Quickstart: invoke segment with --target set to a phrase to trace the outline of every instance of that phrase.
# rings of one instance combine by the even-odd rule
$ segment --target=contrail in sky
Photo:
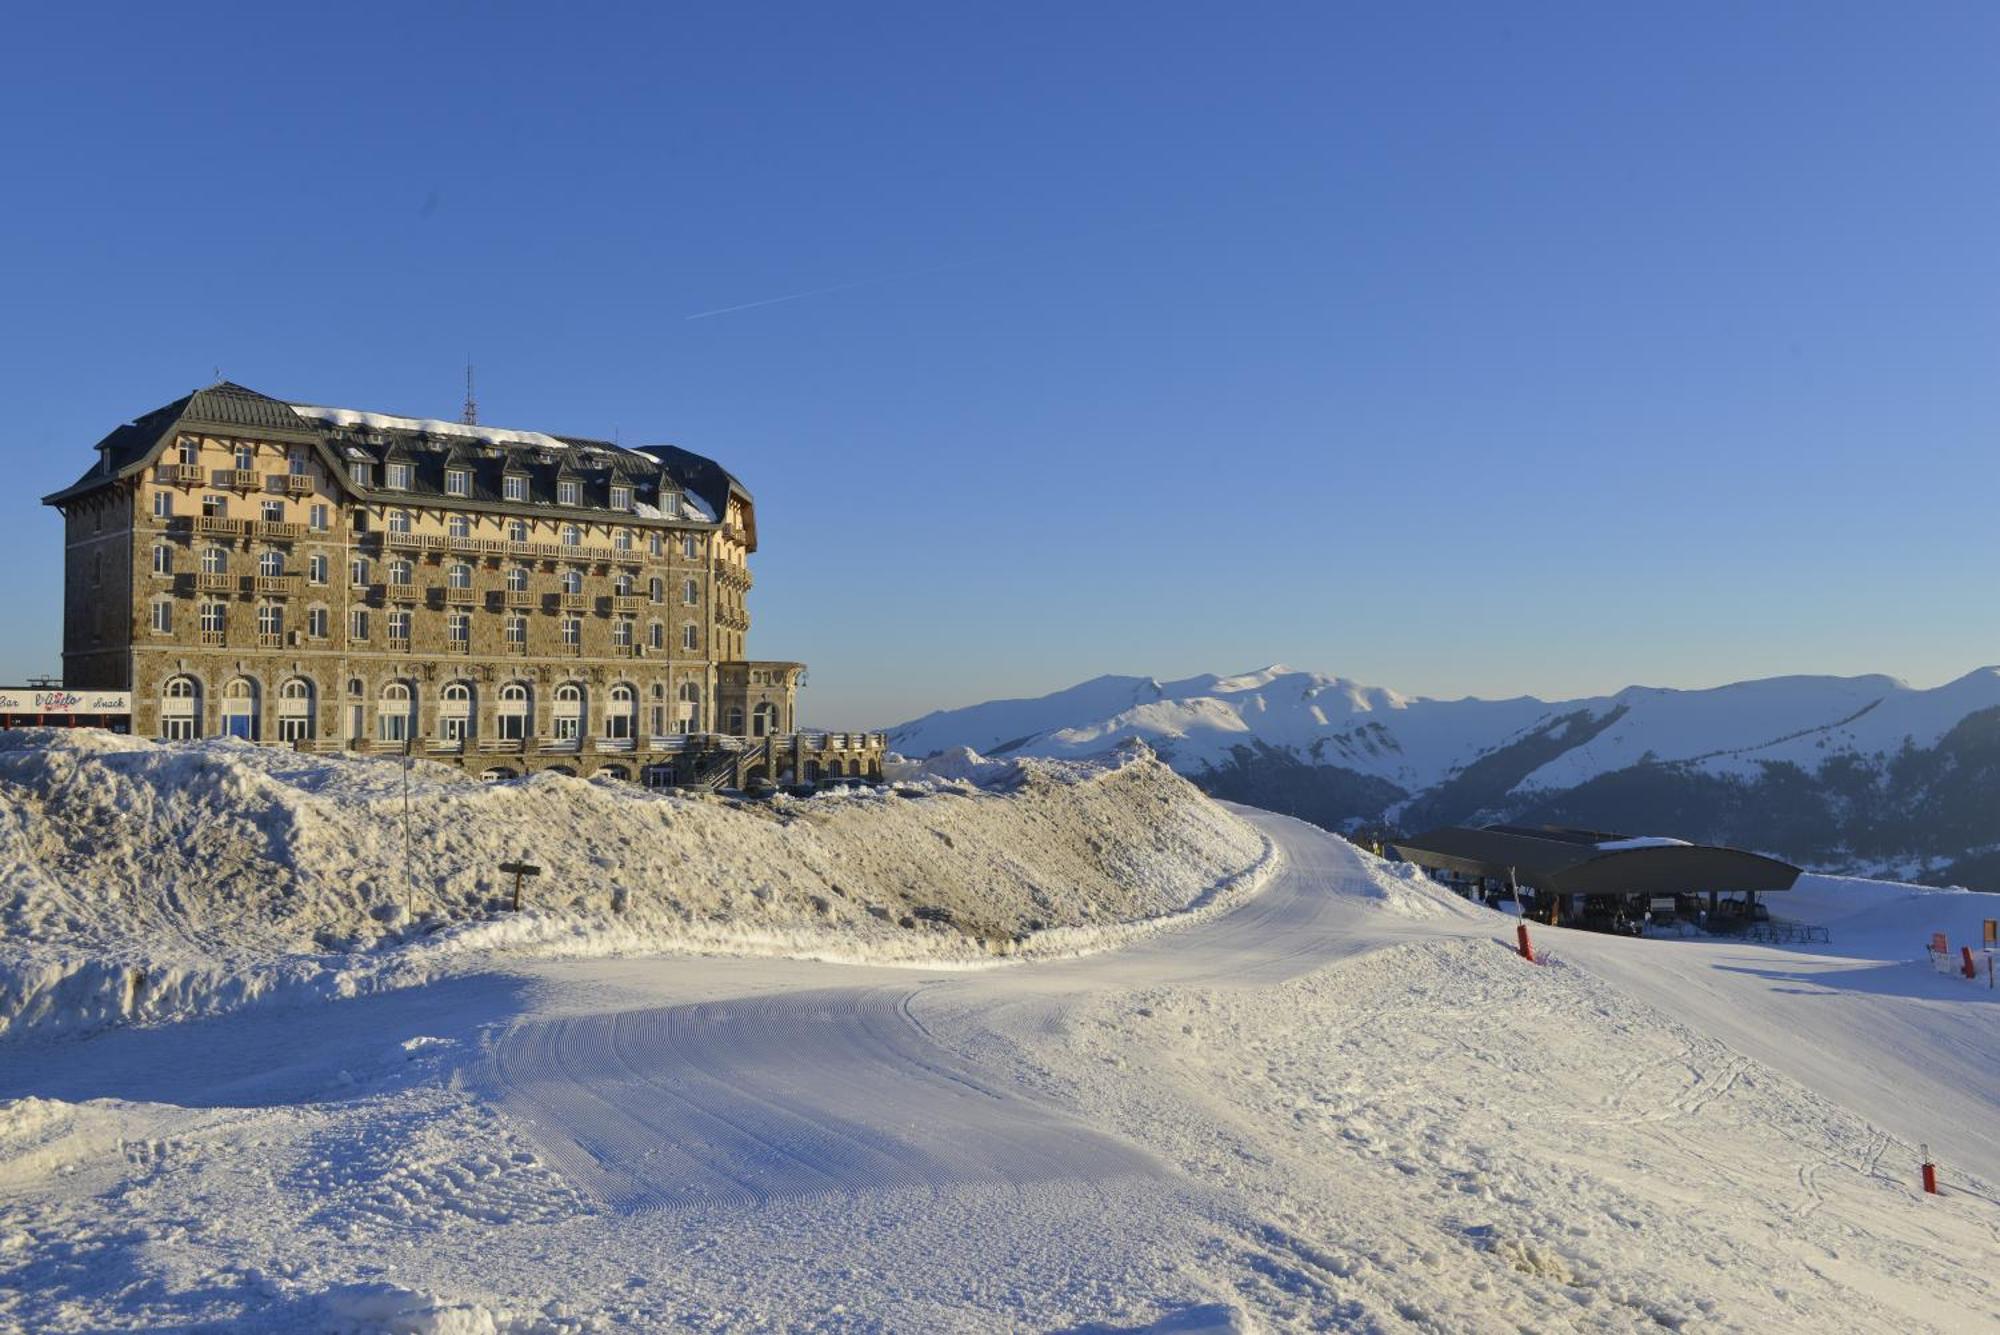
[[[692,321],[772,305],[786,303],[899,278],[914,277],[960,267],[956,264],[945,264],[897,275],[856,280],[704,311],[685,316],[683,320]]]

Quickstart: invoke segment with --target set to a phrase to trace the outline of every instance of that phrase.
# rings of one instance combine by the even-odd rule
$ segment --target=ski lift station
[[[1493,904],[1514,898],[1525,916],[1555,925],[1637,934],[1649,924],[1660,926],[1687,924],[1720,933],[1754,932],[1771,918],[1759,896],[1791,889],[1802,869],[1774,858],[1735,849],[1655,836],[1638,836],[1551,826],[1491,825],[1479,828],[1443,827],[1390,843],[1395,856],[1426,869],[1461,893]]]

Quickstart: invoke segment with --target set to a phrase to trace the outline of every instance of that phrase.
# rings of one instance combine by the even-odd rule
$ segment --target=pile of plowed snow
[[[334,996],[415,982],[495,948],[566,954],[681,949],[885,962],[978,962],[1036,947],[1037,933],[1071,951],[1230,898],[1260,876],[1271,855],[1265,839],[1142,750],[1096,764],[954,756],[940,774],[909,768],[893,787],[757,802],[652,793],[628,784],[545,775],[492,786],[421,760],[405,775],[401,760],[312,755],[224,740],[164,745],[84,730],[0,732],[0,1035],[220,1011],[277,988]],[[506,911],[512,883],[499,864],[524,857],[541,866],[520,914]]]

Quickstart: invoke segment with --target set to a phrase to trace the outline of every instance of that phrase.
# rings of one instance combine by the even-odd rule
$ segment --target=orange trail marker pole
[[[1969,980],[1976,979],[1976,969],[1969,946],[1962,946],[1962,970],[1964,977]]]
[[[1521,956],[1530,963],[1535,962],[1528,926],[1524,923],[1519,923],[1517,927],[1518,948]]]
[[[1925,1145],[1921,1147],[1922,1162],[1921,1166],[1923,1187],[1926,1194],[1939,1194],[1936,1179],[1936,1165],[1932,1162],[1928,1152],[1928,1147]]]

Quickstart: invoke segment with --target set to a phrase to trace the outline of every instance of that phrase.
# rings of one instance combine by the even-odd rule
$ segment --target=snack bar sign
[[[15,687],[0,687],[0,713],[55,715],[129,715],[131,708],[130,692],[116,692]]]

